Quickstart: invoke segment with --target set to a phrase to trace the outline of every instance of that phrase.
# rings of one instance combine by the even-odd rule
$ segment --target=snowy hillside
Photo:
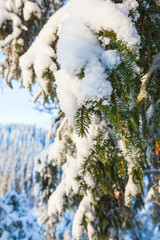
[[[28,195],[33,195],[33,170],[35,157],[39,155],[39,154],[44,148],[46,144],[47,140],[47,131],[42,129],[38,129],[34,126],[25,125],[17,124],[4,125],[0,124],[0,195],[2,196],[11,189],[17,191],[19,194],[24,192]]]

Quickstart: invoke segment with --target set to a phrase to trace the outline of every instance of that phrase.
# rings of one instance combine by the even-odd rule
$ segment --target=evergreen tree
[[[23,85],[30,90],[35,81],[40,84],[40,92],[35,96],[35,100],[42,96],[42,103],[49,100],[58,101],[61,111],[56,122],[54,142],[39,164],[44,162],[47,167],[40,176],[37,169],[36,181],[40,184],[40,193],[48,211],[48,217],[51,219],[62,214],[67,209],[74,209],[75,213],[72,229],[73,239],[81,239],[84,231],[88,239],[120,239],[123,231],[128,228],[132,234],[132,239],[140,239],[139,231],[141,224],[135,220],[136,213],[143,206],[144,182],[143,177],[145,173],[149,178],[149,186],[157,208],[159,208],[159,187],[158,176],[159,172],[160,134],[160,46],[159,42],[160,36],[160,8],[159,1],[153,0],[138,1],[134,0],[114,1],[106,0],[70,0],[68,3],[51,16],[40,32],[32,45],[31,44],[41,27],[43,19],[42,14],[36,5],[31,6],[28,19],[24,13],[28,2],[35,4],[39,1],[11,1],[16,3],[23,2],[23,12],[24,20],[28,23],[32,22],[31,31],[34,31],[33,37],[28,35],[30,40],[23,43],[28,49],[24,56],[22,50],[19,56],[16,48],[12,48],[14,55],[18,60],[19,73],[16,77],[22,79]],[[2,64],[2,72],[7,81],[16,78],[12,71],[15,67],[15,60],[11,68],[6,63],[11,55],[7,50],[19,37],[18,30],[25,31],[23,21],[17,25],[13,20],[13,30],[11,35],[4,29],[9,29],[11,22],[7,19],[12,19],[12,13],[10,17],[2,17],[1,30],[2,41],[0,45],[6,57]],[[0,8],[8,9],[3,0]],[[6,77],[5,72],[11,73],[10,78]],[[153,222],[158,223],[158,215]],[[35,25],[38,17],[39,25]],[[47,180],[45,175],[49,172]]]
[[[38,129],[34,126],[18,124],[0,124],[0,196],[2,196],[11,189],[19,193],[25,193],[31,200],[31,204],[33,204],[34,190],[34,182],[33,171],[35,163],[35,160],[39,154],[47,145],[47,140],[48,132],[43,129]]]

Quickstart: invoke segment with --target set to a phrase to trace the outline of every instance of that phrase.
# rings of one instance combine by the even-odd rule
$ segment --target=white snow
[[[73,130],[76,112],[84,105],[89,106],[89,101],[98,101],[103,100],[102,105],[110,105],[110,97],[113,91],[111,83],[108,80],[108,74],[123,61],[117,50],[107,50],[106,45],[110,45],[110,38],[104,34],[104,36],[99,37],[99,32],[114,31],[118,40],[122,41],[128,48],[139,47],[140,43],[140,38],[134,24],[129,16],[129,10],[137,8],[138,4],[136,0],[131,1],[127,0],[120,4],[116,4],[109,0],[71,0],[52,16],[45,25],[29,49],[20,59],[20,65],[22,72],[23,85],[27,88],[30,89],[34,81],[38,81],[41,89],[34,99],[43,93],[47,95],[50,93],[48,86],[55,84],[60,108],[64,112],[65,116],[58,127],[54,142],[48,150],[48,160],[45,152],[42,157],[42,163],[38,170],[43,175],[41,169],[47,161],[62,168],[61,180],[56,189],[50,196],[48,204],[48,216],[59,215],[63,212],[66,198],[78,193],[79,189],[83,197],[75,215],[72,232],[75,239],[81,238],[84,229],[81,224],[84,217],[87,222],[88,237],[93,240],[94,229],[92,223],[95,217],[92,205],[93,201],[91,193],[80,188],[79,184],[75,180],[76,176],[81,176],[81,166],[90,156],[91,150],[95,143],[94,139],[101,134],[104,140],[109,138],[109,129],[106,122],[101,121],[93,115],[91,124],[85,137],[81,138]],[[33,14],[39,18],[41,17],[40,5],[38,5],[38,1],[29,1],[25,0],[23,11],[24,20],[28,21]],[[133,179],[132,173],[129,169],[129,179],[126,187],[125,202],[128,207],[132,196],[136,196],[139,190]],[[119,147],[128,162],[132,161],[128,152],[133,149],[127,149],[122,139],[117,139]],[[90,188],[95,187],[94,180],[89,172],[86,172],[83,179]],[[50,70],[54,76],[55,82],[45,76],[46,70]],[[16,6],[21,7],[21,2],[16,0]],[[70,151],[66,148],[69,141],[70,143]],[[114,233],[111,228],[111,238]],[[3,22],[6,17],[4,11]]]
[[[137,186],[134,182],[133,179],[133,175],[131,166],[128,167],[128,172],[129,178],[127,184],[125,188],[125,204],[126,206],[130,206],[131,198],[132,196],[135,197],[138,195],[139,191],[138,187]]]
[[[97,33],[102,30],[113,30],[117,35],[117,40],[121,40],[127,43],[127,45],[131,47],[140,44],[140,39],[134,25],[128,16],[130,7],[135,8],[136,6],[136,0],[133,5],[128,1],[121,4],[115,4],[110,1],[98,0],[80,0],[72,0],[53,15],[46,24],[30,48],[20,59],[20,63],[22,70],[23,85],[29,88],[32,84],[33,70],[36,75],[39,83],[43,91],[48,93],[47,87],[50,80],[44,77],[44,71],[48,68],[52,71],[56,79],[55,83],[57,87],[57,94],[61,108],[66,115],[70,124],[74,124],[74,117],[78,109],[86,102],[92,100],[98,101],[102,99],[110,101],[110,96],[112,92],[112,86],[107,80],[107,75],[106,70],[116,67],[121,61],[120,57],[116,51],[117,50],[106,50],[99,44]],[[51,48],[52,43],[56,41],[58,36],[58,41],[55,49]],[[102,37],[104,39],[103,43],[109,44],[110,39]],[[77,75],[83,72],[84,76],[81,80]]]
[[[92,221],[94,221],[94,208],[93,210],[91,206],[92,200],[88,195],[91,193],[88,192],[88,193],[89,194],[84,196],[81,202],[75,215],[72,227],[72,230],[73,238],[78,239],[80,239],[84,230],[84,226],[81,224],[84,216],[87,218],[87,222],[89,222],[88,227],[88,234],[89,240],[93,240],[94,239],[93,235],[95,231],[94,230],[93,226],[91,224]]]
[[[23,11],[24,20],[27,21],[30,19],[32,14],[33,14],[38,18],[42,17],[41,16],[41,11],[38,5],[37,4],[37,3],[30,1],[25,1]],[[20,4],[17,5],[20,6]]]
[[[104,51],[102,55],[102,63],[104,67],[107,67],[112,69],[113,68],[120,64],[121,60],[120,62],[120,57],[117,52],[116,50],[107,50],[109,51]]]

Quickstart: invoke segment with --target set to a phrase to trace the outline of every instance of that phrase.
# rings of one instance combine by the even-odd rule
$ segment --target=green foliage
[[[140,15],[140,16],[135,24],[139,34],[141,37],[141,43],[140,54],[139,65],[142,70],[143,73],[147,73],[149,70],[153,61],[153,57],[159,52],[160,52],[160,46],[159,42],[160,36],[160,14],[159,16],[160,10],[160,6],[157,2],[156,0],[152,0],[142,1],[139,0],[139,5],[138,9],[137,9]]]
[[[83,79],[85,76],[84,69],[81,69],[81,72],[76,75],[79,79]]]
[[[103,105],[104,98],[97,102],[93,101],[87,102],[85,106],[78,110],[75,119],[75,125],[80,137],[87,136],[89,127],[95,115],[102,120],[106,121],[110,129],[116,133],[116,138],[110,135],[106,141],[102,135],[97,136],[94,140],[95,144],[92,147],[90,155],[84,161],[81,167],[81,175],[77,176],[77,181],[81,183],[81,187],[85,193],[89,188],[94,197],[97,215],[98,226],[94,223],[97,230],[97,239],[104,239],[104,236],[109,236],[109,229],[115,224],[114,228],[118,229],[122,229],[122,222],[126,221],[125,227],[135,231],[135,225],[140,230],[142,226],[139,222],[134,220],[135,213],[135,209],[141,208],[144,204],[142,198],[144,191],[143,170],[149,167],[147,152],[151,150],[149,161],[153,162],[155,167],[157,162],[155,154],[155,147],[160,135],[160,102],[159,98],[160,94],[160,72],[156,66],[146,83],[146,96],[140,101],[137,100],[142,86],[141,80],[144,75],[150,71],[155,55],[160,52],[159,42],[160,36],[160,9],[155,1],[139,1],[139,9],[140,16],[135,24],[141,37],[141,45],[140,49],[136,48],[129,48],[125,42],[117,40],[116,34],[112,31],[101,30],[96,36],[110,39],[110,43],[105,46],[105,50],[116,50],[120,56],[121,62],[116,68],[110,69],[106,69],[107,76],[107,81],[109,80],[113,88],[113,92],[110,101],[107,105]],[[117,208],[124,204],[124,197],[125,187],[127,180],[127,169],[128,165],[125,154],[119,148],[117,143],[120,138],[123,141],[128,155],[134,164],[133,171],[134,180],[139,187],[141,193],[135,201],[134,209]],[[87,186],[83,178],[89,171],[94,181],[96,188],[91,186]],[[117,200],[114,194],[114,184],[122,196]],[[84,79],[85,67],[82,72],[76,76],[80,79]],[[152,114],[149,119],[147,111],[152,106]],[[114,213],[111,220],[109,214],[111,208]],[[122,214],[124,219],[119,218],[117,214]],[[134,18],[134,12],[130,12],[130,16]],[[97,197],[100,197],[100,203],[97,202]],[[129,220],[127,214],[129,214]]]
[[[80,138],[86,138],[90,133],[90,128],[94,123],[95,116],[99,121],[99,133],[91,139],[92,143],[89,156],[83,159],[83,163],[76,179],[79,185],[79,191],[76,195],[70,192],[70,197],[64,195],[65,203],[62,209],[78,207],[83,197],[86,196],[88,191],[92,194],[95,211],[95,220],[91,223],[96,230],[95,239],[101,240],[110,238],[110,229],[116,229],[116,235],[114,239],[120,239],[119,233],[119,229],[130,229],[133,233],[134,239],[138,239],[136,233],[137,229],[141,229],[141,223],[135,219],[136,212],[144,205],[142,197],[144,193],[143,171],[152,167],[158,168],[159,164],[160,148],[160,75],[158,54],[160,54],[160,6],[156,0],[148,0],[142,1],[138,0],[139,5],[136,11],[131,9],[129,14],[130,20],[134,22],[136,28],[141,39],[140,46],[131,47],[123,40],[118,40],[116,33],[112,30],[108,30],[102,29],[94,34],[105,52],[106,50],[115,50],[120,58],[120,63],[112,68],[106,67],[107,80],[111,83],[113,90],[109,100],[107,96],[97,101],[90,100],[84,103],[78,110],[74,120],[74,128]],[[58,179],[59,172],[67,163],[67,158],[72,156],[76,160],[77,157],[76,144],[73,139],[72,130],[68,126],[58,130],[58,135],[60,146],[59,160],[60,169],[54,166],[56,159],[49,163],[46,160],[42,175],[37,171],[35,175],[36,181],[40,186],[40,190],[44,196],[43,200],[46,204],[52,192],[56,187],[60,178]],[[26,42],[24,48],[20,45],[16,43],[15,47],[17,56],[16,60],[26,51],[33,41],[47,17],[47,13],[49,5],[48,4],[41,20],[33,16],[25,25],[29,28],[27,35],[23,30],[21,36]],[[131,164],[132,168],[133,180],[140,190],[139,196],[134,199],[130,209],[124,206],[125,190],[129,174],[128,169]],[[47,92],[43,92],[44,102],[48,102],[48,96],[53,100],[56,94],[56,90],[53,84],[55,81],[53,73],[48,67],[42,76],[48,81]],[[9,21],[5,25],[0,28],[0,39],[4,39],[7,34],[11,32],[12,28]],[[76,76],[81,82],[85,76],[85,65]],[[155,191],[154,200],[158,203],[155,210],[159,212],[159,193]],[[86,174],[90,174],[94,184],[87,184],[85,180]],[[87,219],[84,215],[82,222],[87,233]],[[159,218],[156,213],[153,216],[155,224],[158,224]],[[56,50],[58,38],[50,46]],[[32,66],[33,73],[31,85],[35,83],[35,74]],[[110,39],[109,44],[104,44],[102,39]],[[156,181],[154,177],[148,178],[152,184]],[[52,58],[53,62],[60,68],[56,59]],[[121,3],[124,1],[118,0],[114,0],[113,3]],[[103,131],[100,128],[101,122],[104,122]],[[19,70],[17,70],[16,79],[20,76]],[[11,53],[8,60],[12,59]],[[6,33],[6,25],[9,31]],[[40,159],[38,165],[42,164]],[[139,98],[141,92],[143,96]],[[119,145],[123,142],[123,146]]]
[[[81,109],[78,110],[76,115],[75,118],[75,128],[78,133],[79,136],[84,137],[88,131],[89,125],[91,122],[91,118],[90,114],[89,109],[88,109],[83,105]]]

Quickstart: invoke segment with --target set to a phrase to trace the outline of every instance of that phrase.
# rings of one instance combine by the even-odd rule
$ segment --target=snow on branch
[[[21,55],[25,53],[35,39],[36,36],[44,24],[48,19],[55,11],[57,9],[61,6],[63,1],[59,0],[55,1],[56,0],[0,0],[0,50],[5,57],[0,62],[0,73],[3,78],[9,83],[14,79],[21,80],[21,73],[19,65],[19,59]]]
[[[120,4],[115,4],[110,1],[99,0],[85,1],[71,0],[67,5],[63,7],[52,16],[46,24],[30,48],[20,59],[20,64],[22,72],[23,83],[25,87],[30,88],[33,82],[32,78],[35,75],[39,84],[45,93],[49,94],[50,90],[49,86],[53,87],[54,81],[57,87],[57,93],[61,108],[68,118],[70,123],[73,124],[74,117],[79,107],[87,101],[90,100],[99,100],[104,97],[109,102],[112,91],[112,87],[109,81],[106,81],[107,77],[106,69],[111,69],[117,66],[120,62],[120,58],[118,52],[115,50],[110,50],[106,51],[100,44],[98,38],[99,31],[104,30],[114,31],[117,36],[117,40],[126,42],[129,47],[136,46],[141,42],[134,25],[128,16],[130,8],[130,4],[127,2]],[[52,79],[46,73],[47,69],[53,73]],[[85,77],[80,80],[78,77],[82,71]]]

